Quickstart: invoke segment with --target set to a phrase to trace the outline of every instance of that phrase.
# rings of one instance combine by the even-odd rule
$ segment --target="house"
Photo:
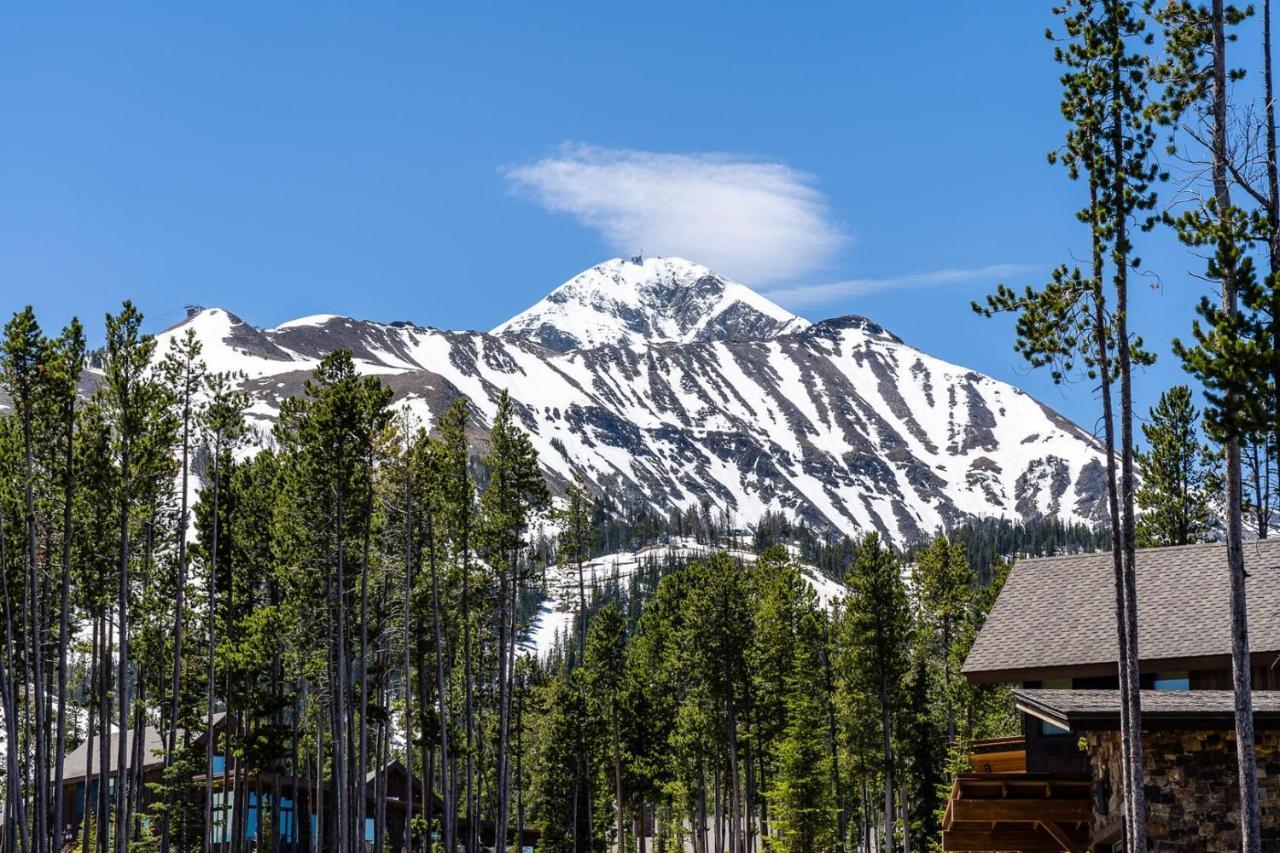
[[[246,841],[266,838],[271,826],[259,824],[265,815],[275,822],[280,851],[315,850],[322,837],[326,842],[332,839],[334,812],[323,807],[336,799],[332,781],[274,773],[243,773],[236,784],[232,767],[226,760],[222,737],[234,731],[234,720],[220,713],[213,715],[208,729],[193,740],[202,753],[210,735],[214,738],[212,786],[213,842],[216,849],[230,849],[234,834],[239,832]],[[441,797],[425,790],[421,777],[411,775],[402,763],[394,760],[365,776],[365,848],[373,849],[380,790],[385,790],[384,843],[391,849],[403,849],[405,825],[411,805],[413,815],[440,816],[444,811]],[[99,741],[94,741],[92,755],[87,741],[68,754],[64,761],[64,806],[61,824],[65,842],[78,838],[85,825],[85,813],[94,814],[100,785],[105,775],[109,798],[113,796],[118,743],[114,734],[109,742],[110,758],[106,775],[100,771]],[[126,769],[139,773],[146,784],[160,781],[164,768],[164,733],[148,725],[140,742],[128,731]],[[205,805],[206,775],[202,772],[192,777],[190,793],[193,802]],[[482,843],[492,844],[495,833],[493,821],[480,821],[478,828]],[[537,830],[523,828],[522,848],[530,848],[537,839]],[[458,833],[467,833],[466,818],[458,818]],[[142,794],[144,806],[154,795],[146,788]]]
[[[973,744],[970,773],[960,774],[953,784],[944,821],[944,851],[1114,850],[1124,837],[1119,737],[1118,645],[1115,624],[1115,577],[1110,552],[1020,561],[1015,565],[964,665],[963,672],[972,683],[1010,684],[1023,729],[1020,736]],[[1139,645],[1147,833],[1151,850],[1239,850],[1238,792],[1231,683],[1229,582],[1223,543],[1139,550],[1137,557]],[[1246,543],[1247,592],[1264,848],[1280,850],[1280,540],[1267,539]]]

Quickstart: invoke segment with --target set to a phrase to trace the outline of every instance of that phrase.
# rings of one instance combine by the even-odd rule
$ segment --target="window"
[[[1040,734],[1043,736],[1058,736],[1070,734],[1069,730],[1065,729],[1043,720],[1040,720]],[[1073,685],[1071,678],[1062,678],[1060,679],[1045,679],[1040,686],[1044,689],[1071,689]]]
[[[1154,679],[1152,689],[1159,691],[1190,691],[1190,684],[1189,673],[1185,671],[1158,672]]]
[[[216,843],[230,843],[231,839],[232,804],[234,796],[230,793],[214,792],[213,811],[214,825],[213,836]],[[292,842],[297,840],[297,828],[294,815],[294,805],[291,799],[282,796],[277,818],[281,842]],[[259,814],[257,792],[250,791],[247,796],[248,806],[244,816],[244,838],[253,838],[257,837]],[[265,805],[270,813],[270,802],[268,798]]]

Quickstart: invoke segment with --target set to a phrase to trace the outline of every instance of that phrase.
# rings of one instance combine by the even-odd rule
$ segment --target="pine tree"
[[[911,613],[898,562],[875,534],[869,534],[860,544],[858,556],[847,579],[848,594],[840,640],[843,653],[842,671],[848,692],[860,692],[871,699],[877,707],[880,746],[879,767],[883,780],[883,815],[887,849],[892,847],[896,823],[894,731],[900,709],[904,705],[902,692],[908,670],[911,639]]]
[[[1090,202],[1076,217],[1091,228],[1091,274],[1064,265],[1055,270],[1051,283],[1039,291],[1029,288],[1022,297],[1003,285],[979,313],[1019,312],[1017,348],[1034,366],[1051,366],[1056,382],[1067,379],[1080,358],[1087,376],[1099,380],[1108,480],[1108,504],[1116,589],[1116,615],[1122,712],[1121,726],[1126,813],[1133,830],[1128,839],[1131,851],[1145,850],[1145,806],[1143,799],[1137,620],[1135,479],[1132,398],[1132,370],[1153,360],[1129,327],[1129,271],[1141,262],[1134,256],[1130,230],[1134,221],[1145,230],[1154,224],[1155,183],[1165,178],[1154,161],[1155,122],[1169,107],[1153,91],[1159,68],[1148,51],[1152,39],[1141,10],[1130,0],[1079,0],[1058,6],[1067,42],[1055,49],[1055,58],[1064,66],[1062,110],[1070,125],[1063,149],[1050,155],[1051,162],[1062,161],[1072,179],[1086,176]],[[1104,294],[1104,271],[1109,260],[1113,300]],[[1113,381],[1119,392],[1118,427],[1112,401]]]
[[[623,684],[626,643],[626,624],[617,603],[610,602],[595,615],[589,631],[583,663],[583,676],[589,699],[589,706],[599,726],[608,732],[609,760],[605,763],[611,766],[610,781],[613,787],[615,818],[614,842],[617,846],[617,853],[625,853],[626,845],[624,810],[622,732],[624,708]]]
[[[58,672],[54,760],[55,775],[54,780],[53,826],[54,838],[60,840],[61,818],[64,808],[63,775],[67,743],[68,659],[71,637],[72,601],[71,594],[75,499],[78,472],[75,465],[77,409],[79,387],[86,347],[83,329],[74,317],[54,344],[55,363],[50,373],[51,402],[60,427],[53,443],[60,448],[62,475],[62,502],[63,506],[59,603]]]
[[[192,431],[199,421],[198,395],[203,389],[206,368],[200,357],[201,345],[191,327],[184,336],[173,338],[161,364],[161,371],[178,406],[181,431],[180,465],[181,469],[180,506],[177,528],[177,574],[173,626],[173,657],[168,730],[165,745],[167,765],[176,750],[180,702],[184,632],[186,625],[187,550],[187,532],[189,525],[189,483]],[[161,823],[160,847],[163,853],[168,853],[170,841],[170,826],[167,813]]]
[[[32,805],[34,825],[34,851],[41,853],[49,849],[48,774],[49,766],[48,729],[45,717],[46,703],[42,691],[45,685],[44,668],[43,574],[37,556],[37,435],[41,430],[41,412],[46,374],[51,361],[50,343],[41,331],[32,308],[28,306],[14,315],[5,327],[3,349],[0,353],[0,380],[9,393],[17,413],[21,458],[19,480],[22,484],[22,539],[26,573],[23,595],[25,617],[25,657],[30,661],[23,682],[31,692],[33,739]],[[10,749],[18,749],[16,739]]]
[[[214,716],[218,682],[216,669],[219,620],[222,616],[218,591],[228,586],[220,572],[220,557],[225,564],[229,547],[228,506],[232,496],[230,484],[234,471],[234,454],[245,438],[244,412],[248,404],[247,395],[231,386],[231,377],[225,374],[216,374],[208,378],[207,387],[209,400],[200,417],[210,460],[207,485],[202,490],[196,516],[206,570],[206,657],[207,673],[204,723],[211,726]],[[206,738],[205,773],[205,811],[203,850],[208,853],[215,845],[214,796],[213,792],[215,737]],[[221,794],[223,805],[227,804],[228,791],[224,780]],[[224,769],[229,762],[224,743]]]
[[[498,571],[498,681],[499,725],[497,763],[497,810],[496,847],[504,851],[509,810],[509,741],[511,706],[511,687],[515,668],[516,624],[522,580],[521,569],[526,530],[531,512],[547,504],[549,494],[529,437],[515,423],[515,411],[509,395],[504,390],[499,396],[498,406],[489,437],[489,450],[483,461],[490,479],[481,499],[484,532],[490,564]]]
[[[958,667],[964,660],[957,655],[957,645],[963,635],[965,623],[970,616],[975,587],[975,577],[962,546],[948,542],[946,538],[939,536],[918,556],[912,567],[913,584],[919,600],[923,638],[930,659],[940,662],[946,739],[951,742],[956,737]]]
[[[555,676],[547,686],[537,692],[542,711],[533,727],[534,736],[531,753],[532,793],[530,806],[540,833],[540,846],[553,853],[583,853],[592,847],[583,841],[589,837],[585,816],[584,793],[579,782],[581,738],[583,730],[588,727],[584,693],[577,681],[580,677],[576,671]]]
[[[1215,451],[1199,438],[1199,413],[1192,403],[1190,389],[1186,386],[1175,386],[1162,394],[1142,427],[1148,449],[1137,456],[1141,484],[1137,497],[1140,514],[1138,520],[1138,541],[1142,547],[1190,544],[1210,539],[1215,518],[1214,503],[1221,487],[1214,467],[1217,462]]]
[[[1249,251],[1257,231],[1247,214],[1232,202],[1233,165],[1230,161],[1228,84],[1241,75],[1227,65],[1228,26],[1239,23],[1248,13],[1214,0],[1208,16],[1186,3],[1174,4],[1164,13],[1171,56],[1170,89],[1178,93],[1181,109],[1199,110],[1211,131],[1209,140],[1197,139],[1208,150],[1212,195],[1201,208],[1188,211],[1174,222],[1179,238],[1189,247],[1211,249],[1204,277],[1220,285],[1221,303],[1215,306],[1207,297],[1201,300],[1192,330],[1194,346],[1174,340],[1174,348],[1186,368],[1204,384],[1206,400],[1205,422],[1211,436],[1224,446],[1225,470],[1227,568],[1230,581],[1233,688],[1241,804],[1242,850],[1254,853],[1262,848],[1257,780],[1243,544],[1243,501],[1241,443],[1271,424],[1266,402],[1271,399],[1268,341],[1250,312],[1264,311],[1274,296],[1259,285]]]
[[[826,737],[827,719],[826,687],[823,681],[822,642],[817,613],[811,610],[802,615],[798,624],[785,686],[786,723],[782,740],[778,747],[778,773],[767,793],[774,816],[776,831],[769,839],[769,849],[794,853],[823,853],[837,849],[838,843],[835,797],[832,787],[832,754]]]
[[[561,524],[561,529],[557,542],[557,561],[562,566],[573,566],[578,592],[577,612],[578,616],[577,633],[579,643],[578,654],[579,662],[584,657],[587,632],[587,599],[585,577],[585,564],[589,557],[595,532],[592,520],[594,505],[588,486],[580,474],[574,481],[565,487],[565,506],[557,512],[557,519]]]
[[[106,351],[103,384],[104,401],[113,429],[116,456],[119,460],[120,480],[118,516],[117,617],[117,697],[120,723],[117,743],[114,842],[116,853],[125,853],[128,844],[129,808],[134,793],[129,776],[125,771],[127,760],[127,734],[136,714],[132,689],[129,643],[130,635],[129,609],[131,597],[130,565],[132,560],[130,527],[133,491],[136,486],[135,453],[159,388],[150,375],[150,365],[155,346],[155,340],[141,333],[142,314],[127,300],[120,313],[106,318]],[[102,826],[103,850],[108,836],[107,827]]]
[[[463,638],[461,653],[463,674],[464,760],[463,780],[464,804],[469,836],[461,841],[469,853],[474,853],[478,843],[478,795],[476,787],[476,742],[475,657],[472,638],[475,604],[473,600],[471,555],[476,524],[475,485],[472,477],[466,427],[470,419],[470,402],[462,396],[453,402],[440,421],[438,433],[440,476],[441,526],[447,539],[449,552],[461,579],[459,607]]]

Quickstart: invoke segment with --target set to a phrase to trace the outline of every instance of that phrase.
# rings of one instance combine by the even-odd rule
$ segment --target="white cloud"
[[[596,230],[615,252],[686,257],[751,285],[792,279],[822,268],[848,239],[830,219],[825,197],[814,186],[812,177],[778,163],[763,162],[722,154],[666,154],[567,144],[558,155],[504,171],[515,188],[528,192],[550,211],[569,214],[586,227]]]
[[[764,291],[763,295],[791,309],[831,304],[842,300],[888,290],[913,289],[976,282],[988,282],[993,285],[1006,278],[1025,274],[1035,269],[1031,266],[1016,264],[997,264],[978,268],[966,269],[951,268],[883,278],[863,278],[816,284],[788,286]]]

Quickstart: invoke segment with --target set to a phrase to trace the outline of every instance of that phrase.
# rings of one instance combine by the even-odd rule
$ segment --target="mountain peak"
[[[225,309],[214,307],[189,311],[186,318],[157,335],[157,352],[162,355],[168,351],[170,340],[185,335],[187,329],[193,330],[202,347],[202,356],[206,362],[219,368],[258,374],[263,363],[285,363],[293,361],[293,357],[270,340],[265,334]]]
[[[624,346],[661,342],[686,342],[726,339],[766,339],[807,327],[809,323],[743,285],[723,277],[704,266],[681,258],[614,258],[597,265],[568,280],[530,308],[495,328],[493,334],[527,338],[557,352],[611,345]]]

